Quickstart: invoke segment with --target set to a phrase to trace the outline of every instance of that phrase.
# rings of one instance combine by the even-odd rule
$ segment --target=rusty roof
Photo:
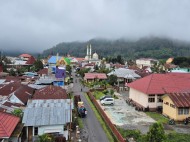
[[[36,73],[41,75],[44,74],[48,74],[48,68],[44,68],[40,70]]]
[[[68,95],[65,89],[62,88],[58,86],[49,85],[49,86],[42,88],[38,90],[37,89],[34,95],[33,94],[33,99],[68,99]]]
[[[32,97],[33,94],[35,89],[30,87],[26,85],[21,85],[14,93],[14,94],[19,100],[25,104],[27,104],[28,99],[31,97]]]
[[[168,94],[168,95],[176,106],[179,107],[190,107],[190,93],[172,93]]]
[[[21,84],[18,80],[17,82],[13,82],[3,86],[4,87],[0,88],[0,95],[3,96],[8,96],[20,87]]]

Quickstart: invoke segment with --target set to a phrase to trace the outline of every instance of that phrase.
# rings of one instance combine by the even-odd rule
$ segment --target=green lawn
[[[97,100],[99,100],[102,96],[106,95],[105,94],[99,91],[95,91],[93,94],[96,99]]]
[[[158,122],[163,124],[167,124],[169,120],[169,119],[165,117],[161,114],[154,112],[146,112],[146,114]]]
[[[104,121],[99,113],[91,101],[87,95],[85,95],[86,98],[91,107],[95,114],[102,127],[106,134],[110,142],[114,142],[114,138],[112,134],[111,133],[111,132]]]

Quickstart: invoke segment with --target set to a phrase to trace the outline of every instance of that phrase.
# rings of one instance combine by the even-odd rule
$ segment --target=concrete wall
[[[167,96],[163,97],[163,115],[165,115],[171,118],[172,119],[176,120],[177,116],[177,108],[176,107],[174,108],[170,106],[170,104],[174,104],[171,99]]]
[[[145,108],[149,106],[149,108],[153,108],[154,109],[158,107],[158,106],[162,106],[162,102],[158,102],[157,100],[158,100],[156,93],[155,96],[155,102],[148,102],[149,95],[139,91],[132,88],[130,88],[129,91],[129,98],[138,103],[144,107],[145,107]]]
[[[141,92],[132,88],[130,88],[129,93],[129,98],[138,103],[144,107],[146,108],[148,105],[148,95]]]
[[[64,125],[53,125],[49,126],[39,126],[38,129],[38,135],[41,135],[47,132],[48,131],[52,131],[50,130],[55,131],[59,131],[60,130],[59,134],[63,134],[66,138],[67,140],[68,136],[68,131],[66,131],[68,130],[64,131]],[[34,133],[34,128],[33,130],[33,135]]]

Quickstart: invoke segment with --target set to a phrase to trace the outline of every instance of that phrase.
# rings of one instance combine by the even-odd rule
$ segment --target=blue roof
[[[48,61],[48,63],[56,64],[57,58],[57,56],[51,56]],[[61,56],[58,56],[58,60],[61,59]]]

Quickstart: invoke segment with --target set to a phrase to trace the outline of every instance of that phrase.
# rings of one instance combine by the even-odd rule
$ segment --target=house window
[[[169,103],[168,102],[164,102],[165,105],[169,105]]]
[[[189,108],[184,108],[184,114],[189,114]]]
[[[162,98],[160,97],[162,96],[157,96],[157,102],[160,103],[158,102],[163,102]]]
[[[178,115],[182,115],[183,113],[183,108],[178,108]]]
[[[148,102],[152,102],[150,103],[155,102],[155,95],[149,95]]]
[[[38,135],[38,127],[34,127],[34,135]]]
[[[64,125],[64,131],[67,131],[67,125]]]
[[[187,115],[189,114],[189,108],[178,108],[178,115],[184,115],[182,114]]]
[[[170,107],[175,108],[175,105],[174,105],[170,103]]]
[[[148,98],[148,102],[155,102],[155,98]]]

